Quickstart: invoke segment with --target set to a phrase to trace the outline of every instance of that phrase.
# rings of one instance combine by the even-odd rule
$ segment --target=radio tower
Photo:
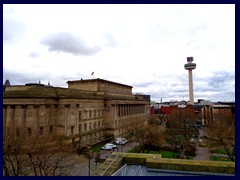
[[[185,69],[188,70],[189,78],[189,103],[190,105],[194,105],[194,101],[193,90],[193,83],[192,74],[192,70],[196,68],[196,64],[191,62],[193,61],[193,57],[187,57],[187,61],[188,63],[184,65]]]

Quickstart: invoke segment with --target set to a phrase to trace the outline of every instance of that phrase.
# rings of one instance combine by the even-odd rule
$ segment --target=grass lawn
[[[169,151],[160,151],[160,153],[162,156],[162,158],[173,158],[173,152]]]
[[[134,148],[128,151],[126,152],[131,153],[135,153],[135,149]]]
[[[104,145],[97,145],[99,146],[95,146],[91,148],[93,153],[97,151],[97,149],[100,149],[101,151],[101,147]]]
[[[215,149],[217,150],[213,150],[212,152],[218,154],[227,154],[227,152],[225,150],[221,149]]]
[[[210,156],[210,160],[215,161],[232,161],[227,157],[213,156]]]

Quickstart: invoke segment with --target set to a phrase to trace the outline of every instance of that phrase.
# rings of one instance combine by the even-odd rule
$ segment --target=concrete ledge
[[[151,154],[135,153],[125,153],[123,159],[124,159],[124,163],[131,164],[147,165],[146,164],[146,160],[149,159],[153,159],[157,160],[161,159],[161,154]]]
[[[209,173],[218,173],[235,174],[235,163],[233,162],[208,161],[192,160],[175,159],[165,158],[161,158],[161,154],[152,154],[130,153],[125,153],[113,152],[106,160],[103,164],[95,174],[95,175],[100,176],[110,176],[115,172],[124,164],[133,164],[146,165],[147,168],[172,170],[181,171],[204,172]]]
[[[192,160],[172,159],[167,159],[163,158],[159,160],[155,160],[148,158],[146,161],[146,165],[148,168],[165,169],[175,170],[184,171],[206,172],[219,173],[235,174],[235,163],[233,162],[226,162],[208,161]]]

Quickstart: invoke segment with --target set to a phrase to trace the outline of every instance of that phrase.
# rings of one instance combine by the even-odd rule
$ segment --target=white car
[[[128,141],[124,138],[120,137],[116,139],[116,144],[126,144]]]
[[[100,148],[103,150],[111,150],[116,148],[116,145],[109,143],[106,144],[102,147]]]

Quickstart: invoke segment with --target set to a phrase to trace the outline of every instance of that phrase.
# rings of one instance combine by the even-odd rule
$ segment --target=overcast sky
[[[11,85],[22,85],[26,83],[36,83],[40,81],[45,84],[49,82],[54,86],[67,87],[67,80],[73,80],[99,78],[133,86],[133,93],[142,93],[151,95],[151,100],[155,101],[184,100],[188,101],[188,71],[184,69],[184,65],[187,61],[187,57],[192,56],[197,66],[193,73],[194,100],[201,99],[216,101],[235,101],[235,5],[224,4],[188,5],[157,4],[149,5],[107,5],[103,4],[97,5],[86,5],[82,4],[76,5],[49,5],[7,5],[3,4],[3,83],[9,78]]]

